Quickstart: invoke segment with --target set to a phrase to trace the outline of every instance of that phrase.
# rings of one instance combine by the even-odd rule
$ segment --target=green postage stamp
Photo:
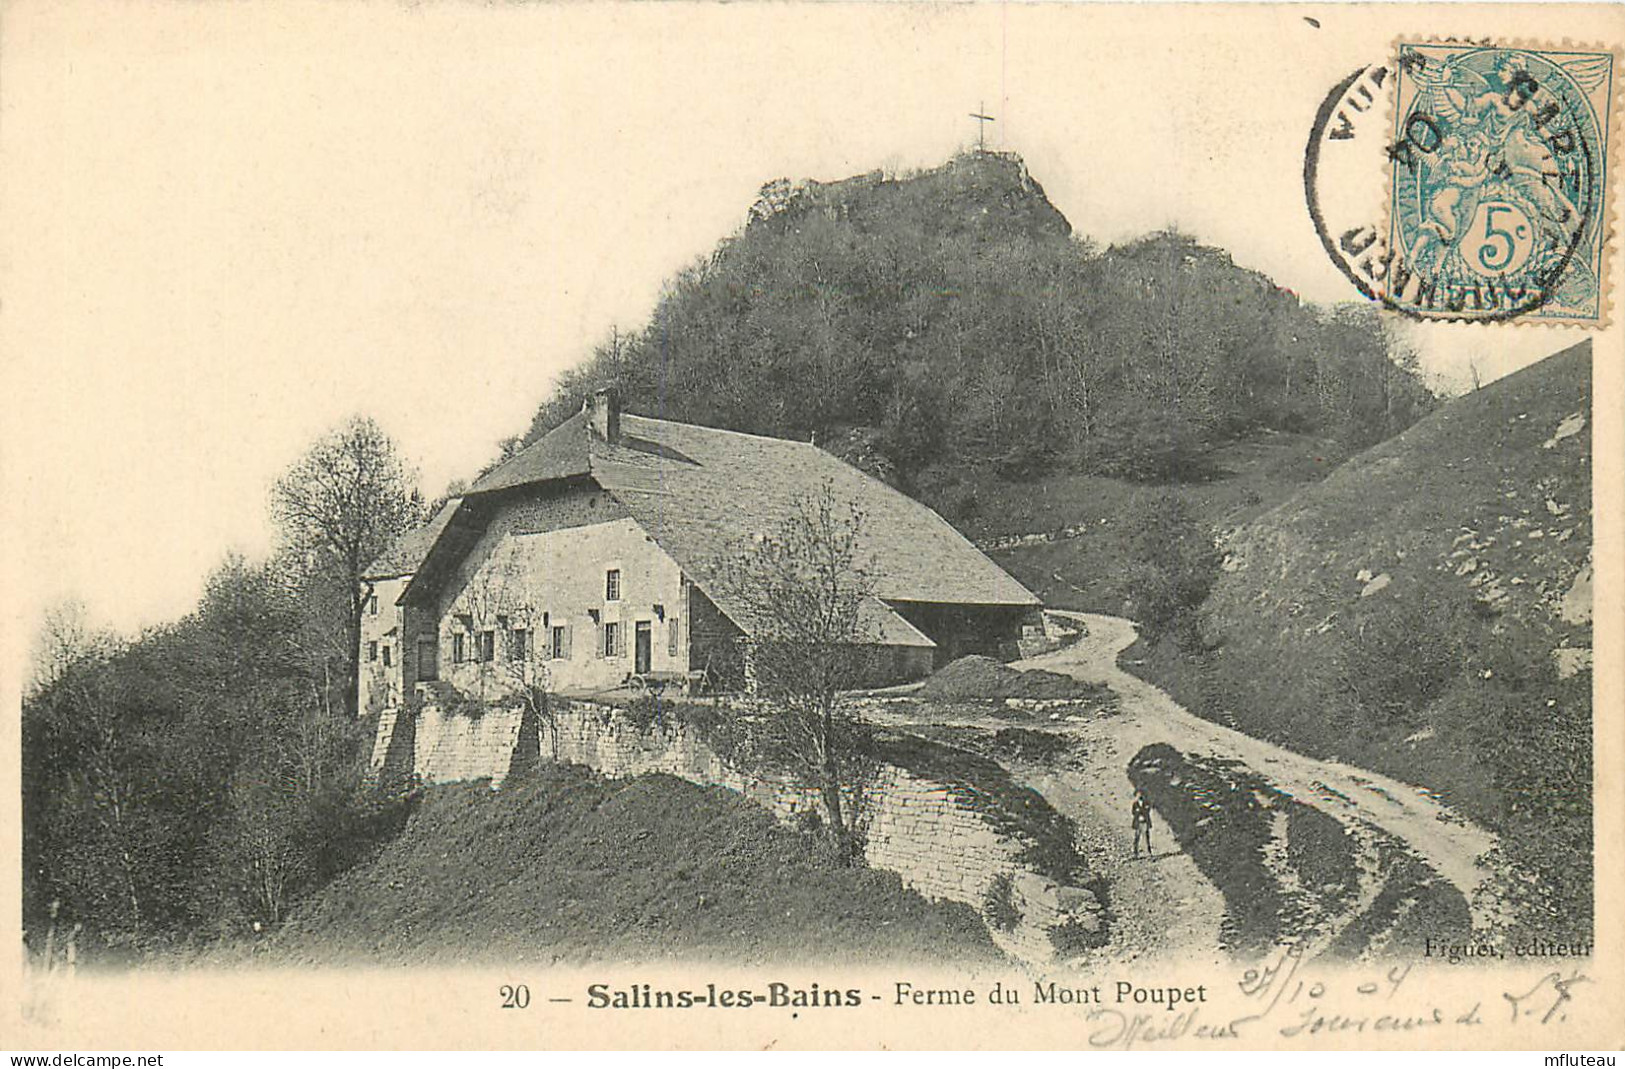
[[[1608,50],[1451,43],[1402,43],[1398,46],[1392,140],[1389,152],[1388,297],[1399,309],[1425,319],[1598,324],[1606,316],[1602,261],[1609,234],[1610,105],[1618,77],[1616,54]]]

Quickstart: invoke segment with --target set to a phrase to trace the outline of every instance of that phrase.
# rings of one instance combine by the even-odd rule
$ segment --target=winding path
[[[1241,761],[1287,794],[1337,817],[1346,824],[1361,822],[1373,825],[1403,842],[1464,894],[1477,925],[1490,925],[1492,906],[1488,892],[1493,874],[1482,858],[1496,846],[1495,836],[1445,807],[1430,793],[1381,774],[1339,762],[1308,757],[1190,714],[1161,689],[1117,667],[1117,658],[1137,637],[1132,621],[1106,615],[1066,613],[1089,627],[1088,636],[1078,644],[1016,664],[1021,668],[1042,668],[1105,684],[1121,697],[1123,712],[1110,727],[1136,752],[1141,745],[1161,741],[1187,752],[1212,754]],[[1121,772],[1103,787],[1120,793],[1125,807],[1131,788]]]
[[[1339,762],[1311,758],[1192,715],[1161,689],[1117,667],[1118,655],[1137,638],[1132,621],[1098,614],[1056,613],[1085,624],[1088,635],[1072,646],[1016,663],[1013,667],[1046,669],[1107,686],[1119,697],[1119,710],[1105,715],[1047,722],[1044,729],[1076,737],[1082,756],[1071,767],[1043,767],[1021,762],[1009,763],[1010,770],[1075,822],[1093,863],[1111,880],[1120,938],[1107,954],[1120,960],[1174,949],[1187,959],[1195,947],[1220,947],[1218,928],[1225,909],[1219,893],[1159,823],[1158,855],[1151,861],[1133,859],[1128,817],[1133,790],[1126,771],[1130,759],[1146,745],[1162,742],[1191,755],[1208,755],[1239,761],[1284,793],[1337,818],[1355,839],[1359,880],[1350,904],[1333,915],[1319,915],[1299,938],[1308,957],[1327,947],[1341,929],[1370,903],[1381,886],[1370,844],[1377,831],[1397,839],[1462,892],[1477,927],[1494,923],[1493,873],[1482,859],[1497,845],[1493,835],[1449,810],[1426,791],[1379,774]],[[984,715],[946,715],[942,709],[893,705],[870,715],[901,728],[928,722],[996,729],[1011,722]]]

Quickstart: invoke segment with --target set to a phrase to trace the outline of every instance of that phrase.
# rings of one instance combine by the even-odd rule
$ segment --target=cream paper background
[[[1273,274],[1332,271],[1307,235],[1299,167],[1311,117],[1327,90],[1358,66],[1387,57],[1398,35],[1617,46],[1625,41],[1625,11],[1613,6],[1381,6],[809,5],[139,4],[69,3],[0,6],[0,203],[7,234],[0,252],[0,326],[7,404],[4,415],[4,730],[0,765],[16,783],[21,652],[56,573],[99,548],[87,533],[64,536],[32,507],[40,484],[69,486],[86,510],[117,499],[118,487],[85,482],[73,451],[49,447],[63,431],[102,450],[158,449],[183,458],[211,450],[270,448],[276,419],[239,419],[230,443],[183,423],[146,426],[132,445],[70,402],[105,376],[164,377],[166,339],[209,319],[177,325],[138,303],[135,275],[96,271],[96,247],[65,239],[79,210],[115,219],[142,204],[87,203],[65,146],[103,139],[131,150],[137,167],[176,144],[101,116],[73,74],[87,64],[114,75],[166,64],[224,79],[276,51],[303,50],[311,61],[261,101],[266,109],[294,107],[312,79],[386,76],[401,112],[441,106],[451,57],[476,70],[482,56],[535,59],[538,122],[548,122],[547,87],[590,80],[595,124],[610,129],[639,102],[669,100],[672,124],[694,123],[694,135],[663,140],[637,166],[679,172],[709,145],[705,117],[717,108],[749,109],[791,71],[831,67],[827,92],[865,138],[854,163],[770,110],[747,134],[767,158],[802,160],[815,177],[833,178],[879,165],[939,161],[953,146],[940,129],[1014,77],[1039,82],[1074,108],[1080,138],[1163,154],[1162,179],[1198,198],[1223,180],[1235,202],[1234,233],[1282,234],[1280,262],[1245,262]],[[0,787],[0,900],[8,950],[0,959],[0,1043],[7,1049],[706,1047],[1073,1048],[1112,1030],[1075,1007],[1032,1007],[1030,978],[1016,964],[974,975],[922,964],[871,971],[807,962],[751,971],[707,962],[643,967],[88,973],[57,987],[23,989],[18,941],[18,793]],[[1617,324],[1594,337],[1597,953],[1552,1022],[1511,1021],[1507,997],[1535,988],[1546,967],[1491,969],[1416,961],[1393,997],[1375,1009],[1356,986],[1383,981],[1393,963],[1296,974],[1325,984],[1323,1014],[1464,1014],[1477,1003],[1480,1026],[1282,1037],[1307,994],[1246,1027],[1232,1046],[1617,1049],[1625,1039],[1625,977],[1621,606],[1624,335]],[[862,1010],[588,1011],[585,984],[756,987],[774,981],[865,989]],[[1254,1011],[1238,987],[1244,969],[1195,953],[1190,960],[1138,963],[1075,981],[1208,986],[1197,1024],[1213,1026]],[[1438,327],[1434,349],[1512,366],[1580,340],[1582,331],[1506,326]],[[428,398],[440,390],[447,340],[407,333],[389,354],[331,349],[321,359],[352,362],[362,375],[393,375]],[[1064,208],[1078,231],[1108,239],[1114,203],[1129,204],[1139,176],[1101,152],[1083,181],[1093,192]],[[311,359],[266,339],[243,338],[204,368],[223,396],[254,391],[280,361]],[[1024,990],[1020,1009],[891,1007],[893,983],[985,990],[996,979]],[[185,500],[168,535],[209,558],[222,549],[203,500]],[[257,121],[202,93],[157,126]],[[1036,167],[1056,124],[1004,130],[1052,192],[1057,179]],[[118,341],[92,360],[64,360],[52,343],[96,331]],[[265,274],[268,312],[280,278],[321,268],[270,257],[247,263]],[[636,220],[616,241],[684,225],[682,190],[664,217]],[[556,248],[604,242],[588,221],[556,218]],[[1193,117],[1201,142],[1158,145],[1162,116]],[[110,319],[88,323],[68,298],[92,285],[104,290]],[[607,150],[585,177],[614,198],[620,162]],[[254,161],[213,156],[205,143],[187,158],[227,174]],[[499,1010],[499,985],[527,983],[529,1010]],[[592,277],[557,282],[616,291],[621,273],[611,261]],[[403,172],[457,145],[400,146]],[[471,225],[461,254],[474,263],[494,237]],[[963,96],[943,101],[925,90],[964,70]],[[471,137],[501,135],[477,107],[464,115]],[[1089,42],[1086,61],[1024,44]],[[343,301],[312,324],[343,338]],[[1197,235],[1225,247],[1239,243],[1216,221]],[[307,403],[295,394],[262,399],[276,413]],[[155,232],[188,224],[179,217],[133,220]],[[1620,280],[1620,243],[1610,245],[1607,288]],[[1145,111],[1105,106],[1124,91],[1147,103]],[[1181,1040],[1139,1046],[1210,1046],[1193,1027]],[[613,79],[602,76],[605,49],[626,57]],[[400,251],[384,233],[371,253],[381,263]],[[691,244],[697,255],[722,231],[699,228]],[[887,102],[855,74],[884,75]],[[405,181],[378,197],[419,197]],[[101,518],[119,548],[117,510]],[[1615,216],[1621,183],[1615,171],[1608,197]],[[389,128],[355,132],[388,145]],[[649,267],[656,279],[681,265],[677,260]],[[653,52],[693,63],[643,63]],[[1139,232],[1175,220],[1128,221]]]

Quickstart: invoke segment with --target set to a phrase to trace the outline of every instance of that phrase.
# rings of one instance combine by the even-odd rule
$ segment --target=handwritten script
[[[1532,1029],[1561,1023],[1588,977],[1575,970],[1542,972],[1512,990],[1481,989],[1487,998],[1454,984],[1442,993],[1413,978],[1413,963],[1374,966],[1371,972],[1323,971],[1304,961],[1301,949],[1289,946],[1264,963],[1245,970],[1235,987],[1248,1011],[1239,1015],[1215,1014],[1212,1007],[1196,1006],[1176,1014],[1135,1013],[1101,1006],[1088,1014],[1090,1046],[1105,1049],[1124,1049],[1189,1040],[1257,1040],[1271,1034],[1287,1039],[1345,1035],[1407,1034],[1477,1028],[1495,1020]]]

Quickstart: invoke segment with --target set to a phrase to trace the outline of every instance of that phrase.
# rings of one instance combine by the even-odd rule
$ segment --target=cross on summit
[[[978,122],[978,152],[985,151],[985,128],[987,123],[996,122],[995,118],[985,113],[985,105],[979,105],[978,112],[970,113],[970,117]]]

